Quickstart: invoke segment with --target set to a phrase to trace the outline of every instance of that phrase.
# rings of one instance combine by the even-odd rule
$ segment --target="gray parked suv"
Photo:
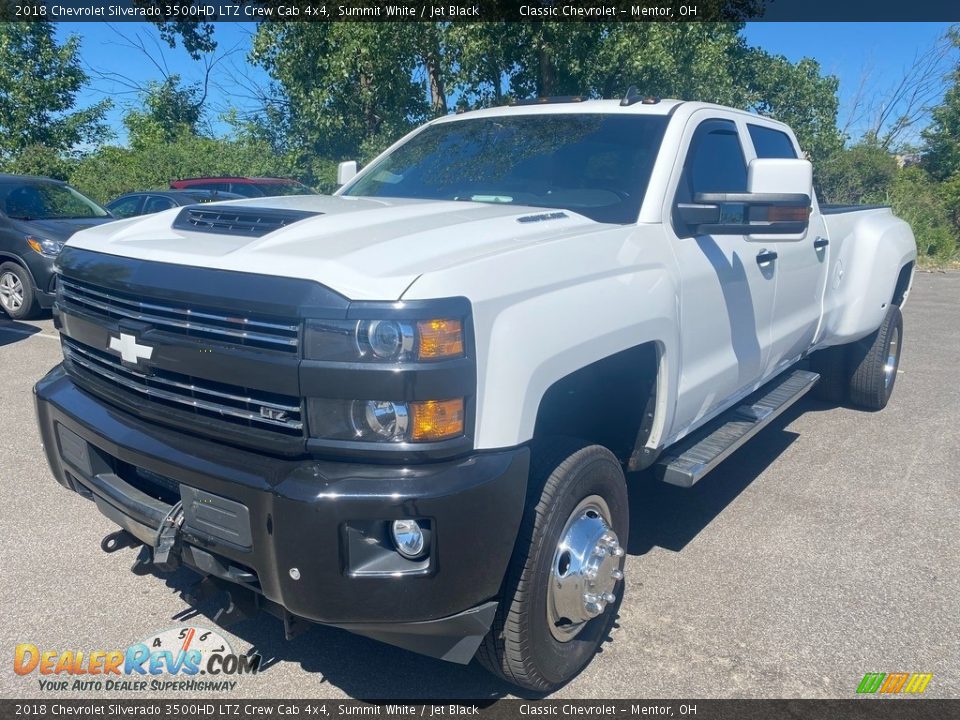
[[[54,260],[69,237],[79,230],[112,220],[110,213],[63,182],[47,178],[0,174],[0,306],[13,320],[27,319],[53,304],[55,285]]]

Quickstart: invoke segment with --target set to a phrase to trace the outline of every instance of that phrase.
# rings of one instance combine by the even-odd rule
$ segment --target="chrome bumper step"
[[[758,432],[781,414],[814,387],[820,376],[816,373],[802,370],[798,370],[781,375],[746,398],[744,402],[730,409],[706,426],[666,451],[654,466],[657,476],[666,483],[688,488],[701,479]]]

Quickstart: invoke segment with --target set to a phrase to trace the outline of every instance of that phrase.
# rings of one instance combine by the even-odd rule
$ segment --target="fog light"
[[[391,530],[392,539],[399,553],[406,558],[415,559],[423,554],[425,547],[425,540],[423,532],[416,520],[408,519],[392,521]]]
[[[371,431],[382,438],[391,441],[401,441],[405,439],[408,425],[408,412],[406,404],[384,401],[354,401],[352,408],[352,423],[357,436],[362,437],[366,435]]]

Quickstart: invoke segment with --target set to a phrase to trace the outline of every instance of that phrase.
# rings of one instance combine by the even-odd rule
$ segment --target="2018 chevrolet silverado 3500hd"
[[[564,684],[586,665],[609,632],[622,591],[629,516],[625,470],[649,469],[671,484],[690,486],[816,384],[832,399],[875,410],[884,407],[895,384],[902,340],[901,308],[910,290],[916,248],[910,228],[885,208],[827,208],[817,205],[810,167],[789,127],[769,119],[709,104],[627,99],[498,108],[440,118],[402,138],[332,196],[262,198],[189,207],[84,230],[61,252],[55,317],[65,358],[34,389],[46,455],[58,483],[90,499],[123,530],[104,539],[104,549],[143,542],[137,567],[189,565],[204,576],[196,592],[229,590],[231,610],[265,607],[284,619],[288,632],[304,620],[336,626],[419,652],[466,664],[474,657],[512,683],[542,691]]]

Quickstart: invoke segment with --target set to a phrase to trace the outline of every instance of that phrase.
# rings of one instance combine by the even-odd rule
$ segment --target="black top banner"
[[[451,22],[723,22],[758,21],[781,22],[815,21],[834,22],[914,22],[925,21],[948,22],[960,20],[960,0],[926,0],[910,3],[893,0],[532,0],[526,3],[515,0],[267,0],[22,0],[0,0],[0,19],[8,21],[101,22],[281,22],[285,21],[316,22],[344,21]]]

